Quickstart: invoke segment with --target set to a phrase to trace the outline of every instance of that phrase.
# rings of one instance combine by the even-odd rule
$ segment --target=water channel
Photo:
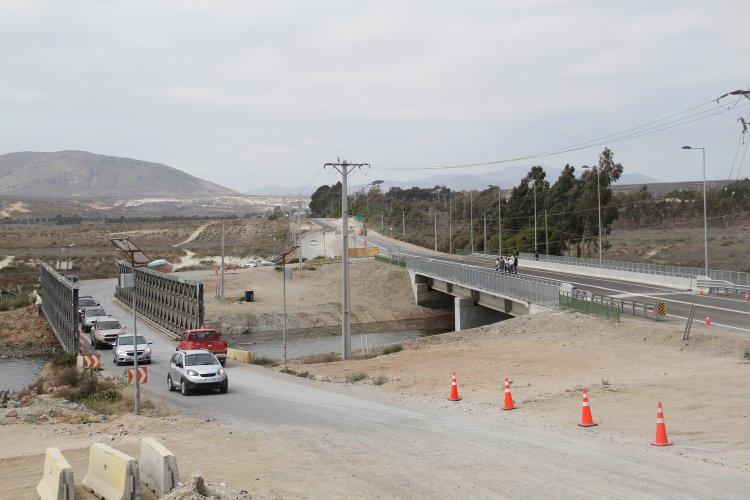
[[[27,386],[35,381],[38,377],[43,367],[47,363],[47,358],[41,357],[0,357],[0,391],[5,390],[17,391]]]

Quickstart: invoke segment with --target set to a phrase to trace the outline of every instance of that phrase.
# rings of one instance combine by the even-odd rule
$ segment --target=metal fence
[[[78,300],[79,290],[76,285],[46,264],[41,264],[41,281],[42,311],[50,325],[55,335],[66,352],[78,352],[80,343],[79,338]]]
[[[136,311],[159,326],[177,335],[182,333],[186,329],[193,329],[203,326],[205,310],[203,296],[203,282],[192,280],[146,268],[133,268],[130,264],[124,261],[118,261],[118,280],[114,296],[129,308],[132,303],[132,288],[123,288],[121,281],[121,274],[135,274]]]
[[[588,300],[584,298],[579,298],[567,292],[560,292],[559,298],[560,306],[577,310],[584,313],[598,316],[620,322],[620,309],[609,304]]]
[[[474,289],[511,297],[546,306],[557,307],[559,303],[559,284],[549,280],[499,273],[490,269],[412,256],[404,256],[407,268],[428,276],[440,279]]]
[[[623,271],[679,277],[692,278],[705,275],[705,268],[671,266],[633,262],[606,260],[592,259],[563,256],[545,255],[540,254],[537,261],[577,266],[608,269]],[[709,277],[714,280],[727,281],[736,285],[750,286],[750,273],[735,271],[709,270]],[[520,254],[521,262],[535,260],[534,254],[528,253]]]
[[[394,255],[392,254],[386,257],[379,255],[375,255],[374,257],[376,261],[388,263],[394,265],[401,267],[406,267],[406,262],[405,260]]]

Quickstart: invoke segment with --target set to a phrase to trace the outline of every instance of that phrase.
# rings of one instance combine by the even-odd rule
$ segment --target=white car
[[[125,329],[115,317],[107,316],[108,317],[99,318],[94,321],[91,330],[91,340],[92,346],[96,349],[103,345],[113,346],[117,340],[118,336],[124,333]]]
[[[113,361],[116,366],[125,363],[133,364],[134,348],[134,334],[123,334],[118,337],[112,349],[113,355]],[[152,342],[148,342],[142,335],[137,335],[137,343],[135,351],[138,357],[138,363],[151,364],[151,346]]]
[[[188,350],[184,351],[176,351],[171,357],[168,371],[167,382],[169,392],[179,388],[183,395],[188,395],[192,390],[201,389],[218,389],[223,395],[228,389],[228,378],[225,370],[215,355],[206,350]]]
[[[310,246],[317,246],[317,240],[315,239],[313,239],[308,242],[309,247]]]

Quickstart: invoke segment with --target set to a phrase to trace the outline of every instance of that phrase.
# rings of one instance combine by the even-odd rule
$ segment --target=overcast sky
[[[404,168],[354,173],[353,184],[377,179],[404,180],[440,173],[487,172],[513,165],[595,164],[603,145],[552,156],[460,170],[417,171],[412,166],[468,164],[513,158],[574,145],[635,127],[708,103],[728,91],[750,88],[750,2],[742,1],[440,1],[219,1],[0,0],[0,153],[73,149],[163,163],[199,177],[242,191],[266,185],[300,186],[334,183],[339,177],[320,168],[338,158]],[[708,179],[724,179],[736,176],[744,145],[735,161],[742,128],[737,119],[750,113],[750,99],[721,99],[728,112],[630,140],[607,143],[627,173],[642,173],[663,181],[701,179],[701,152],[680,150],[684,144],[706,148]],[[739,176],[750,176],[750,153]],[[693,110],[711,112],[711,104]]]

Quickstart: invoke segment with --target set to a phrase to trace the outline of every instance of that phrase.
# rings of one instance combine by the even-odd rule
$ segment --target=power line
[[[645,124],[584,142],[543,152],[491,161],[465,164],[413,166],[406,165],[398,166],[373,166],[372,168],[382,170],[436,170],[469,168],[493,165],[538,158],[581,150],[614,142],[618,142],[652,134],[705,119],[725,113],[733,109],[748,106],[750,103],[738,104],[739,100],[727,107],[721,106],[717,103],[710,108],[696,113],[686,114],[715,102],[713,100],[685,110]],[[672,119],[681,115],[687,115],[680,118]]]

